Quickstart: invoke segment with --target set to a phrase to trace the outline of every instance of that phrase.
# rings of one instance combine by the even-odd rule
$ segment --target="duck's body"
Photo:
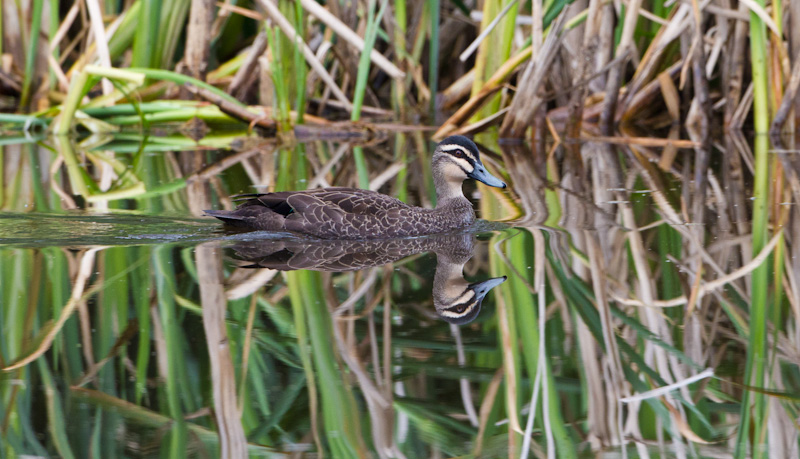
[[[446,139],[437,148],[432,158],[434,181],[438,201],[436,209],[427,209],[406,204],[399,200],[373,191],[339,187],[311,190],[244,195],[245,201],[234,211],[205,211],[209,215],[213,216],[232,226],[269,231],[285,231],[325,239],[383,239],[443,233],[471,225],[476,220],[472,205],[463,194],[461,187],[465,178],[474,178],[492,186],[505,188],[505,184],[487,172],[480,161],[478,150],[473,142],[463,136],[454,136]]]
[[[432,210],[408,205],[394,198],[372,191],[351,188],[335,187],[323,189],[252,195],[235,210],[233,215],[225,211],[211,211],[207,213],[220,219],[229,225],[260,230],[293,232],[324,239],[362,239],[403,237],[442,233],[453,229],[466,227],[474,222],[475,217],[471,204],[466,200],[452,200]]]

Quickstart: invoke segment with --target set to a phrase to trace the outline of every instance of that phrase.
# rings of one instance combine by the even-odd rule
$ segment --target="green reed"
[[[20,98],[20,107],[27,107],[31,96],[32,85],[34,84],[34,67],[38,50],[40,31],[39,32],[45,0],[32,0],[31,23],[31,30],[29,31],[26,51],[24,76]]]
[[[767,65],[768,42],[766,36],[766,28],[761,18],[752,12],[750,20],[751,69],[754,89],[753,96],[754,125],[756,134],[754,151],[755,155],[755,178],[753,194],[753,255],[762,251],[768,240],[769,204],[770,197],[769,182],[771,165],[769,159],[769,141],[766,137],[770,122],[769,103],[769,89]],[[759,388],[764,388],[765,379],[765,364],[767,357],[766,329],[770,303],[768,299],[771,264],[769,260],[756,268],[752,275],[752,290],[750,314],[750,333],[748,339],[748,349],[744,380],[747,384]],[[736,447],[736,457],[744,457],[748,455],[747,444],[749,439],[753,459],[763,457],[764,452],[760,446],[766,425],[766,399],[762,393],[745,390],[741,408]],[[761,0],[757,4],[763,7],[766,3]]]
[[[406,0],[394,1],[394,6],[393,10],[395,23],[394,34],[393,39],[395,48],[399,55],[397,61],[404,68],[402,63],[408,59],[407,40],[406,41],[407,27],[407,7],[408,5]],[[402,79],[394,79],[392,82],[392,94],[393,92],[392,106],[395,112],[401,115],[406,111],[406,91],[407,83]]]
[[[388,4],[387,0],[382,2],[380,8],[376,13],[376,0],[370,0],[368,4],[367,13],[367,25],[364,48],[361,53],[356,80],[355,94],[351,116],[351,121],[358,121],[361,116],[361,111],[366,91],[367,82],[370,70],[370,55],[373,49],[377,35],[380,22],[386,10]],[[356,166],[358,178],[358,183],[360,188],[369,188],[369,175],[365,158],[361,147],[355,147],[353,151],[353,156]]]
[[[290,99],[288,83],[290,81],[288,71],[285,66],[283,56],[282,35],[277,26],[267,26],[267,35],[272,53],[272,58],[270,64],[270,75],[274,88],[276,118],[283,131],[288,130],[290,115]]]
[[[293,64],[296,81],[305,82],[308,73],[305,61],[300,48],[295,44],[293,52]],[[295,110],[297,114],[295,121],[298,124],[303,124],[304,120],[303,117],[306,109],[307,89],[303,83],[297,85],[296,94]],[[304,11],[299,1],[294,1],[293,17],[295,30],[302,31],[305,29],[304,24],[305,19]]]
[[[158,62],[154,60],[155,48],[159,38],[159,21],[161,10],[162,0],[137,0],[140,5],[138,13],[138,27],[135,27],[135,33],[132,46],[133,50],[131,65],[135,67],[159,67]]]
[[[154,275],[156,284],[159,316],[165,339],[165,347],[168,357],[165,379],[165,384],[161,390],[167,401],[167,412],[174,423],[169,432],[168,449],[171,456],[176,457],[186,450],[186,426],[183,420],[183,407],[188,393],[183,390],[186,382],[182,377],[186,375],[182,356],[183,336],[179,330],[177,320],[177,310],[174,298],[176,285],[174,269],[171,265],[168,247],[161,247],[153,252],[153,265],[155,269]]]
[[[432,95],[436,95],[438,91],[440,43],[439,29],[440,19],[440,0],[425,0],[425,6],[428,13],[430,39],[429,44],[428,85]],[[430,114],[433,115],[436,110],[436,98],[431,96],[430,105]]]

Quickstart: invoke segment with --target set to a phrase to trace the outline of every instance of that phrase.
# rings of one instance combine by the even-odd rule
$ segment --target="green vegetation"
[[[798,184],[795,139],[785,140],[800,112],[799,7],[788,1],[675,2],[662,0],[617,2],[552,0],[478,2],[261,0],[224,5],[181,0],[89,1],[68,5],[39,0],[3,4],[0,52],[0,359],[0,457],[37,456],[276,455],[294,450],[317,451],[331,457],[400,456],[576,456],[586,450],[659,443],[698,456],[731,453],[738,457],[785,457],[798,449],[797,338],[800,273],[796,243]],[[428,139],[418,130],[380,142],[385,121],[402,130],[439,124],[434,140],[453,133],[478,134],[489,168],[512,185],[506,192],[481,188],[481,217],[511,220],[516,228],[487,235],[467,277],[509,275],[509,281],[489,295],[478,322],[457,330],[428,316],[432,254],[398,262],[392,268],[341,274],[302,271],[268,275],[224,260],[208,224],[185,219],[208,208],[232,207],[231,194],[329,185],[371,187],[413,203],[432,205]],[[716,377],[681,384],[709,367]],[[529,147],[500,142],[505,138],[527,139]],[[148,231],[127,219],[147,220]],[[211,336],[228,343],[222,352]],[[669,393],[649,392],[675,384]]]

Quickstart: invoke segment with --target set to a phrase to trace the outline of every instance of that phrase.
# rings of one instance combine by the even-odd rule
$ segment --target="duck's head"
[[[455,325],[463,325],[472,322],[479,314],[483,300],[491,289],[503,283],[507,279],[506,275],[478,282],[468,283],[464,280],[452,282],[438,291],[435,285],[433,294],[434,304],[437,314],[444,320]]]
[[[437,146],[432,159],[434,173],[439,175],[440,180],[450,183],[460,183],[469,178],[477,180],[489,186],[501,188],[506,188],[506,184],[502,181],[488,172],[480,160],[479,150],[473,141],[464,136],[457,135],[446,138]]]

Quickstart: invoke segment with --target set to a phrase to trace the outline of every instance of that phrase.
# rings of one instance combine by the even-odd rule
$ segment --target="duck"
[[[274,232],[285,232],[313,238],[353,240],[398,238],[438,234],[469,227],[476,219],[472,203],[463,195],[462,184],[469,177],[492,187],[507,188],[503,181],[489,173],[481,161],[478,146],[466,137],[457,135],[448,137],[438,144],[432,156],[432,172],[437,199],[437,207],[430,209],[409,205],[393,197],[373,191],[355,188],[333,187],[300,191],[290,191],[237,195],[241,202],[235,210],[206,210],[204,214],[215,217],[231,227]]]
[[[478,317],[484,299],[491,290],[505,281],[507,276],[496,277],[474,282],[467,281],[464,277],[464,266],[471,258],[475,250],[475,235],[469,232],[461,232],[413,238],[356,240],[256,239],[236,242],[232,247],[242,268],[264,268],[288,271],[299,269],[332,272],[345,272],[378,267],[419,253],[430,252],[436,255],[437,261],[432,287],[433,304],[437,316],[447,322],[456,325],[466,325]]]

